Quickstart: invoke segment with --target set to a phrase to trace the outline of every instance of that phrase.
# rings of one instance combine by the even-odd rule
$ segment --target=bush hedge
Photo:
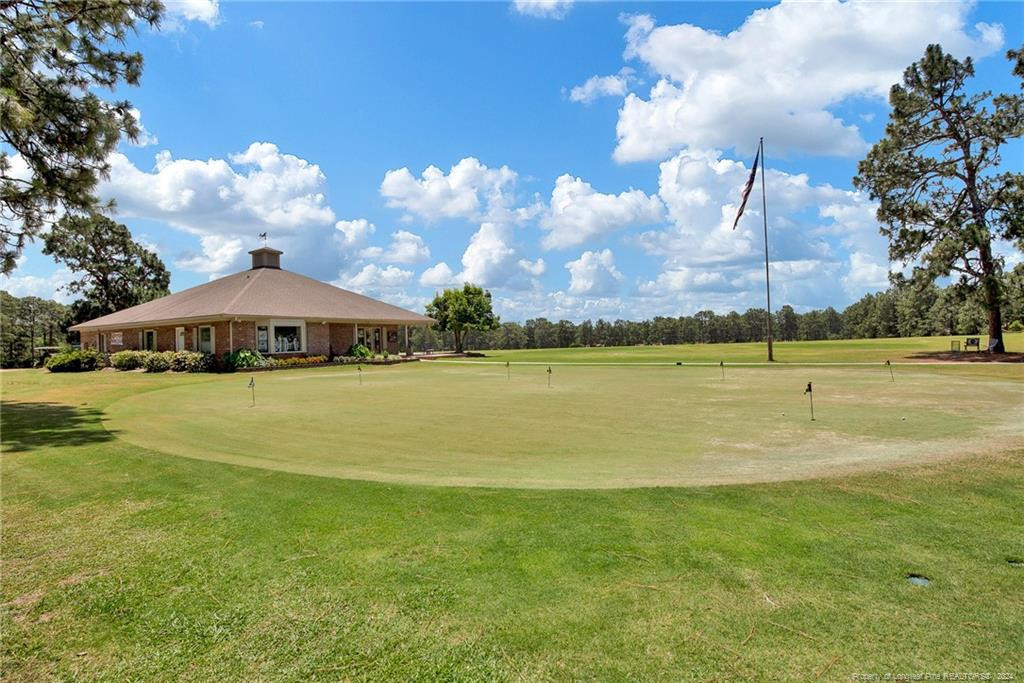
[[[164,372],[169,370],[176,372],[208,372],[214,369],[212,355],[193,351],[171,351],[161,352],[130,350],[125,350],[111,354],[110,361],[111,366],[119,370],[127,371],[142,368],[149,372]]]
[[[137,369],[143,367],[145,355],[149,352],[133,350],[124,350],[112,354],[110,358],[111,366],[116,369],[125,371]]]
[[[257,351],[249,349],[240,349],[233,352],[226,352],[222,359],[223,366],[230,371],[239,369],[256,368],[262,368],[270,366],[270,359],[265,357]]]
[[[373,355],[369,348],[362,344],[354,344],[347,350],[344,356],[358,358],[371,358]]]
[[[45,367],[52,372],[74,372],[93,371],[106,365],[106,357],[93,349],[81,349],[62,352],[52,355],[47,359]]]
[[[214,357],[210,354],[194,351],[182,351],[173,352],[170,358],[170,369],[175,372],[189,372],[193,373],[202,372],[211,372],[214,368]]]
[[[175,352],[146,352],[142,362],[146,372],[151,373],[165,372],[171,369],[171,357]]]

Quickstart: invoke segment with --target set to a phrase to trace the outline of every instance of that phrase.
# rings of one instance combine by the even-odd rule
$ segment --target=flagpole
[[[761,162],[762,198],[763,210],[762,210],[764,230],[765,264],[766,293],[767,303],[767,331],[768,361],[774,361],[773,352],[772,323],[772,318],[770,292],[769,260],[768,245],[768,230],[766,209],[765,172],[763,137],[761,137],[759,144],[759,154]]]

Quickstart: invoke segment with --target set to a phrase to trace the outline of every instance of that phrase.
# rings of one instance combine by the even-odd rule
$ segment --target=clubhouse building
[[[394,354],[409,350],[409,327],[433,325],[431,318],[282,269],[280,263],[281,251],[266,247],[251,251],[253,268],[70,327],[81,335],[82,347],[111,353],[127,349],[163,351],[192,350],[218,355],[240,349],[252,349],[271,355],[343,355],[353,344],[362,343],[376,354],[385,351]]]

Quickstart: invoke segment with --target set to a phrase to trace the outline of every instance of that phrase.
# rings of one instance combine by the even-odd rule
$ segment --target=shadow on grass
[[[1024,353],[1009,352],[1000,354],[993,354],[982,351],[959,352],[939,351],[926,352],[922,351],[909,354],[905,357],[910,360],[925,361],[954,361],[968,363],[1004,362],[1024,363]]]
[[[0,407],[0,441],[5,452],[20,452],[48,446],[75,446],[107,442],[114,438],[113,434],[103,428],[101,421],[102,411],[95,409],[83,409],[57,403],[1,402]]]

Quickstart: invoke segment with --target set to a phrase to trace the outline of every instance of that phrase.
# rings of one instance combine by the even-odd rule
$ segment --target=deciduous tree
[[[426,308],[426,314],[437,321],[435,328],[441,331],[450,331],[454,334],[455,351],[461,354],[466,331],[479,330],[483,331],[496,329],[500,323],[498,316],[493,312],[490,292],[467,282],[461,289],[447,289],[437,295]]]

